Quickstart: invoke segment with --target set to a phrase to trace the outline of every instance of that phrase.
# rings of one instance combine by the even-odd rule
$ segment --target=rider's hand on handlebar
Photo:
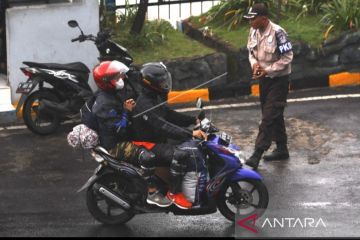
[[[207,136],[203,131],[199,130],[194,130],[193,133],[193,137],[200,139],[204,139],[207,140]]]
[[[129,99],[125,101],[124,104],[124,108],[131,112],[135,106],[136,104],[136,103],[133,99]]]

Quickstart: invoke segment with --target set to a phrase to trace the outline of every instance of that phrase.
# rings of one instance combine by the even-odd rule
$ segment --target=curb
[[[341,73],[335,74],[329,76],[329,86],[332,87],[342,86],[351,85],[360,85],[360,73],[354,73],[345,72]]]
[[[249,95],[259,97],[259,84],[255,82],[250,86],[246,83],[238,83],[226,85],[217,86],[213,86],[206,89],[191,90],[171,92],[169,95],[168,103],[170,104],[191,102],[196,101],[197,98],[201,97],[203,100],[208,101],[232,97]],[[349,86],[360,85],[360,73],[341,72],[343,73],[332,74],[326,79],[322,79],[320,78],[316,81],[310,81],[300,84],[295,83],[297,82],[290,82],[290,91],[313,88],[322,87],[332,87],[330,88],[345,86]]]
[[[168,100],[168,104],[177,104],[182,103],[195,102],[197,98],[201,98],[205,101],[209,102],[209,101],[227,98],[242,96],[252,96],[259,97],[259,83],[254,82],[251,86],[247,83],[238,82],[229,84],[212,86],[208,88],[192,90],[177,91],[173,91],[169,93]],[[290,83],[290,91],[320,87],[329,87],[334,88],[344,86],[349,86],[360,85],[360,73],[341,72],[343,73],[332,74],[326,79],[319,79],[316,81],[309,81],[308,83],[298,84],[296,82]],[[17,119],[22,119],[22,111],[19,111],[16,115]],[[16,108],[17,103],[12,105]]]

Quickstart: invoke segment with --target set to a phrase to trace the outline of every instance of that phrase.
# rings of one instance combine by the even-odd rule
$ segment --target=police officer
[[[250,158],[245,163],[257,170],[258,166],[263,153],[270,147],[272,140],[276,142],[277,148],[270,154],[264,156],[264,160],[284,160],[289,158],[287,146],[287,138],[283,114],[286,104],[289,86],[289,75],[291,72],[291,64],[293,57],[292,46],[284,29],[268,19],[268,11],[267,6],[263,3],[255,3],[243,18],[249,19],[251,27],[248,39],[247,47],[249,51],[249,59],[253,72],[253,79],[259,81],[261,109],[262,111],[262,119],[256,141],[255,146],[255,150]]]

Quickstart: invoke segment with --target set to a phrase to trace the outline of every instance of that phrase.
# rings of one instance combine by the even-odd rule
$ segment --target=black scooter
[[[33,132],[40,135],[47,135],[56,131],[62,121],[80,118],[79,110],[83,105],[93,94],[88,82],[90,71],[86,65],[80,62],[75,62],[66,64],[27,62],[22,62],[29,67],[20,68],[23,73],[28,77],[27,81],[19,83],[16,93],[22,94],[18,103],[16,111],[18,112],[22,109],[23,119],[28,128]],[[71,28],[79,28],[81,33],[77,38],[70,40],[73,42],[77,41],[81,42],[88,41],[93,41],[97,48],[100,54],[99,61],[115,60],[120,61],[129,66],[133,63],[133,59],[125,48],[110,40],[110,33],[107,31],[100,31],[97,36],[89,35],[85,35],[75,20],[72,20],[67,23]]]

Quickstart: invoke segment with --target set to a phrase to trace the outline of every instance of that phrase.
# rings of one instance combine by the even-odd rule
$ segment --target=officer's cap
[[[263,3],[257,3],[250,7],[247,14],[243,16],[247,19],[252,19],[256,17],[257,16],[268,16],[268,11],[267,6]]]

